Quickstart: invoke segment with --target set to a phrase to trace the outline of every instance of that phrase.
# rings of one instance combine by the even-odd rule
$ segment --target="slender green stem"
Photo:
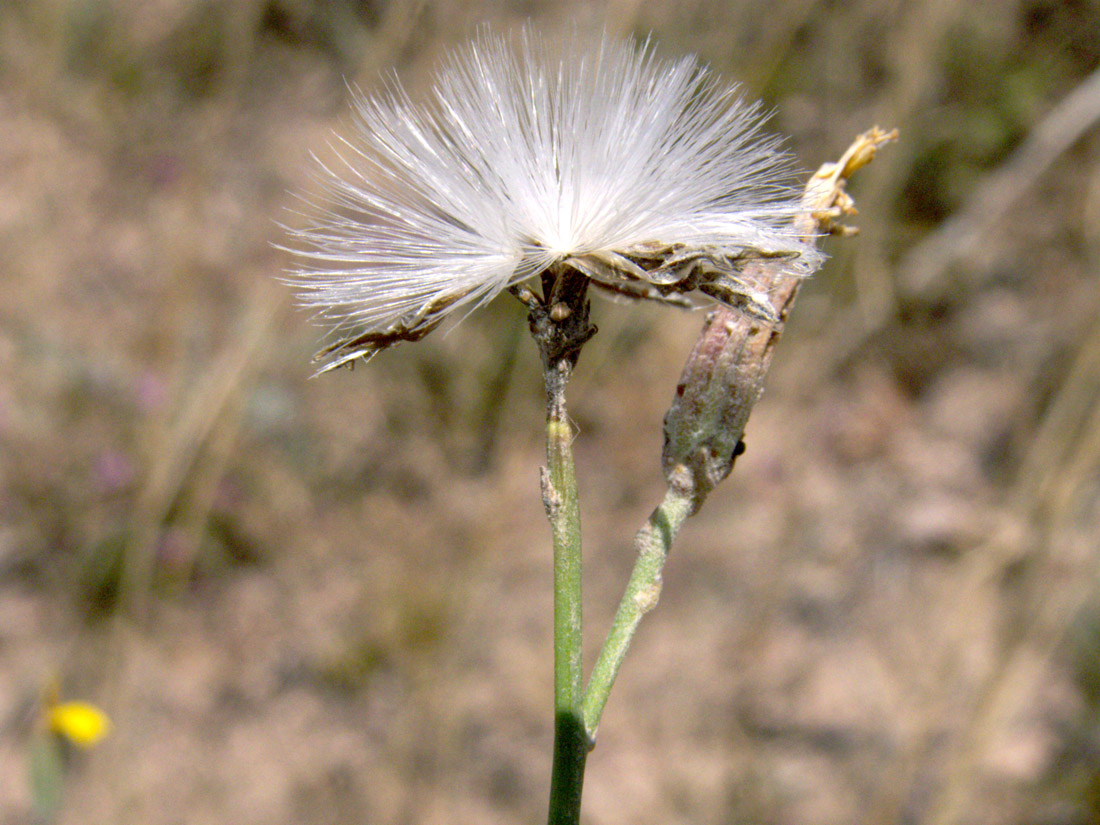
[[[636,535],[635,542],[638,556],[626,589],[615,616],[610,630],[593,670],[582,704],[582,717],[586,734],[590,740],[594,740],[603,710],[621,665],[634,634],[643,616],[657,605],[662,585],[662,570],[673,540],[684,522],[693,513],[693,501],[688,495],[669,489],[664,499],[651,515],[647,523]]]
[[[573,434],[566,415],[564,392],[569,367],[563,361],[556,366],[561,380],[548,380],[547,449],[547,468],[543,475],[543,498],[553,537],[554,597],[554,666],[555,734],[549,818],[550,825],[573,825],[578,822],[584,769],[589,746],[582,721],[580,706],[583,693],[582,651],[581,546],[579,503],[571,445]]]
[[[555,734],[549,810],[549,825],[579,825],[584,768],[591,743],[585,731],[580,705],[583,697],[581,568],[582,558],[578,494],[572,450],[573,435],[566,409],[565,390],[584,343],[594,335],[597,329],[589,322],[588,279],[580,272],[561,266],[543,272],[541,298],[528,287],[515,286],[511,291],[527,308],[529,327],[542,361],[547,405],[547,466],[542,474],[542,497],[553,538],[554,600],[554,668]]]
[[[583,692],[581,652],[582,620],[581,597],[581,545],[579,507],[574,466],[571,449],[572,432],[566,421],[551,417],[547,425],[548,467],[545,478],[544,499],[551,524],[554,548],[555,708],[559,712],[576,710]]]
[[[550,800],[548,821],[549,825],[578,825],[580,821],[581,798],[586,760],[590,749],[589,742],[579,711],[565,713],[557,713],[555,717],[555,731]]]

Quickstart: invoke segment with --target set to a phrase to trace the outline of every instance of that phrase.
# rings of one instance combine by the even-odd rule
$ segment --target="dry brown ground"
[[[863,235],[843,246],[803,293],[734,474],[679,537],[659,609],[645,622],[609,705],[585,785],[587,823],[1089,823],[1100,817],[1100,602],[1097,594],[1100,468],[1100,142],[1095,129],[1044,154],[1012,154],[1040,134],[1069,135],[1074,124],[1045,120],[1100,61],[1100,7],[1094,2],[708,2],[585,4],[138,0],[16,0],[0,9],[0,824],[31,822],[25,765],[41,690],[51,679],[108,709],[116,728],[105,744],[73,761],[61,823],[102,823],[521,823],[544,817],[550,745],[550,546],[537,495],[540,401],[534,354],[518,307],[502,301],[445,335],[387,353],[368,368],[307,381],[316,336],[274,278],[285,265],[276,225],[347,102],[343,76],[367,86],[393,64],[416,86],[437,53],[483,21],[604,19],[614,31],[653,32],[665,54],[694,51],[769,100],[807,167],[828,159],[871,123],[900,127],[904,138],[856,183]],[[594,651],[631,564],[629,539],[660,496],[660,420],[701,317],[605,303],[571,391],[586,530],[589,645]],[[943,226],[959,214],[975,218],[970,243]],[[1084,95],[1084,125],[1098,104]]]

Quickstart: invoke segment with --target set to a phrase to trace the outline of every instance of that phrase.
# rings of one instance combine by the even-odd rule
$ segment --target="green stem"
[[[578,825],[580,820],[581,796],[587,756],[590,749],[589,740],[579,713],[572,712],[567,714],[558,713],[555,717],[554,755],[552,768],[550,801],[548,821],[549,825]]]
[[[590,745],[583,723],[580,706],[583,694],[582,652],[581,547],[579,504],[571,445],[573,434],[566,415],[564,389],[570,367],[563,361],[556,365],[559,380],[548,380],[547,447],[547,467],[542,480],[544,506],[551,526],[554,549],[554,667],[555,733],[549,816],[549,825],[574,825],[578,822],[585,764]]]
[[[601,715],[625,655],[642,617],[656,606],[662,586],[662,570],[673,540],[684,522],[693,512],[693,501],[689,496],[669,489],[662,503],[654,510],[647,523],[636,535],[635,542],[638,556],[625,592],[613,621],[611,628],[593,670],[582,704],[582,717],[586,734],[590,741],[594,741]]]
[[[571,449],[572,432],[567,422],[552,417],[547,426],[548,448],[548,468],[544,492],[544,499],[551,524],[554,549],[555,708],[558,713],[576,710],[582,695],[581,637],[582,633],[581,588],[581,545],[579,507],[574,466]]]

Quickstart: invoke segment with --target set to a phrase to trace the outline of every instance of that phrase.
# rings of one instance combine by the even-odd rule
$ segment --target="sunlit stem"
[[[554,680],[555,734],[548,821],[552,825],[575,825],[579,823],[584,770],[591,743],[585,731],[581,709],[583,693],[582,649],[582,560],[579,503],[572,449],[573,433],[566,410],[565,389],[584,343],[596,332],[588,321],[587,279],[579,273],[563,268],[544,273],[542,298],[526,288],[517,288],[512,291],[527,307],[530,327],[542,361],[547,403],[547,465],[542,474],[542,496],[553,539],[554,598]]]
[[[621,665],[642,617],[657,605],[662,585],[662,570],[673,541],[683,523],[693,511],[692,499],[688,496],[670,489],[661,504],[654,510],[646,524],[636,535],[634,543],[638,554],[630,579],[592,673],[582,704],[582,717],[586,734],[594,742],[601,715]]]
[[[554,674],[555,734],[549,818],[550,825],[571,825],[578,822],[585,764],[590,745],[582,722],[581,705],[583,685],[582,659],[581,550],[579,506],[571,443],[573,435],[565,415],[564,394],[556,401],[549,398],[547,428],[547,469],[543,475],[543,498],[553,537],[554,597]]]

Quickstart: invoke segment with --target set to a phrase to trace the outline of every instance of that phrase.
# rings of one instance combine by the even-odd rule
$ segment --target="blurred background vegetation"
[[[542,402],[536,360],[519,307],[503,299],[447,334],[389,352],[366,368],[307,381],[318,336],[275,278],[289,263],[276,248],[315,153],[346,127],[349,83],[369,89],[394,68],[416,94],[437,58],[480,25],[597,28],[654,39],[661,54],[694,53],[768,103],[806,169],[833,158],[872,123],[903,133],[855,185],[862,235],[827,245],[832,259],[803,291],[734,475],[686,528],[668,568],[662,604],[644,626],[608,709],[585,787],[588,823],[1091,823],[1100,821],[1100,137],[1100,4],[1094,0],[744,0],[582,2],[379,0],[6,0],[0,11],[0,824],[33,821],[27,755],[47,684],[106,709],[114,733],[91,752],[71,755],[61,823],[525,823],[543,818],[551,737],[549,541],[537,494]],[[586,530],[589,643],[597,645],[631,564],[629,539],[660,495],[660,420],[701,317],[668,309],[599,304],[599,327],[571,389]]]

